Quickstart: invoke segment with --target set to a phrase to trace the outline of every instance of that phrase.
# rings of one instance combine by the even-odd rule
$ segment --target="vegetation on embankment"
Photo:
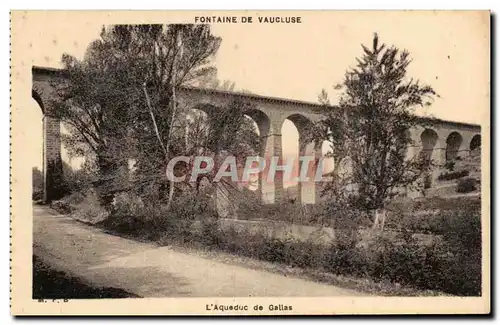
[[[110,214],[103,219],[96,207],[96,202],[88,203],[85,196],[81,196],[80,209],[74,209],[78,219],[98,225],[114,233],[145,240],[151,240],[163,244],[226,252],[231,254],[307,270],[312,273],[347,277],[388,284],[381,287],[383,292],[396,296],[398,290],[388,290],[387,287],[405,287],[423,290],[439,291],[455,295],[476,296],[481,294],[481,227],[479,203],[474,201],[454,201],[452,205],[444,201],[424,204],[417,202],[416,207],[438,206],[442,208],[433,216],[419,217],[416,213],[414,223],[410,222],[411,218],[407,213],[399,215],[394,211],[394,218],[388,217],[388,225],[399,226],[399,231],[376,231],[361,235],[360,228],[352,222],[355,211],[344,211],[330,216],[335,222],[336,240],[329,246],[312,238],[304,243],[290,238],[275,238],[263,233],[256,233],[246,229],[236,229],[232,227],[220,227],[212,202],[205,195],[180,197],[174,201],[173,209],[167,213],[164,205],[151,203],[144,205],[136,197],[125,196],[117,201]],[[413,236],[416,231],[425,228],[431,239],[424,243]],[[302,207],[297,204],[295,212],[290,208],[288,213],[297,215]],[[81,217],[85,212],[89,214],[86,219]],[[258,212],[254,215],[261,217],[262,213]]]

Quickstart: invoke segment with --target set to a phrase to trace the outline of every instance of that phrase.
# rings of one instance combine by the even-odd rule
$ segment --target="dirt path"
[[[193,255],[173,251],[168,247],[159,247],[153,244],[139,242],[107,234],[101,230],[78,222],[68,217],[61,215],[46,207],[34,205],[34,228],[33,253],[50,266],[95,286],[118,288],[143,297],[191,296],[227,296],[241,297],[250,296],[347,296],[359,295],[358,292],[296,278],[287,277],[267,272],[249,269],[241,266],[230,265]]]

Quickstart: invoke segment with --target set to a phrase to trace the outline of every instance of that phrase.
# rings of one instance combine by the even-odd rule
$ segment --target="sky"
[[[489,23],[485,16],[476,13],[450,12],[445,13],[429,12],[317,12],[301,13],[290,11],[285,16],[302,16],[302,24],[212,24],[213,33],[221,37],[222,42],[214,62],[218,70],[218,79],[235,81],[236,89],[244,89],[256,94],[315,102],[320,91],[325,88],[334,100],[337,95],[332,86],[341,82],[346,69],[355,65],[355,58],[362,54],[361,44],[371,45],[373,33],[377,32],[382,42],[409,51],[413,60],[408,69],[408,76],[432,86],[440,96],[431,106],[416,112],[449,120],[481,124],[488,120],[489,107],[484,104],[489,92],[489,35],[484,25]],[[102,25],[110,21],[102,15],[93,19],[85,19],[67,13],[54,14],[42,14],[23,22],[26,37],[28,64],[50,67],[60,67],[61,55],[66,52],[81,59],[88,44],[98,37]],[[282,128],[283,136],[291,140],[284,144],[284,152],[294,152],[297,133],[292,123],[287,121]],[[41,134],[41,112],[36,113],[37,104],[33,101],[33,106],[28,121],[33,124],[32,134]]]

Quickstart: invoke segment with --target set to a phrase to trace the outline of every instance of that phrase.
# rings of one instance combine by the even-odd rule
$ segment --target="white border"
[[[1,259],[2,263],[0,287],[1,293],[1,309],[0,318],[2,324],[10,324],[15,321],[9,316],[9,286],[7,280],[9,273],[8,265],[9,251],[9,237],[8,212],[9,202],[8,198],[9,188],[7,184],[9,177],[9,163],[8,158],[9,142],[7,134],[9,129],[9,109],[10,105],[8,93],[9,85],[7,62],[9,58],[9,36],[8,32],[9,22],[8,17],[10,9],[100,9],[491,9],[498,14],[500,5],[498,1],[486,0],[443,2],[423,0],[411,1],[387,1],[374,3],[370,1],[352,0],[344,2],[332,2],[312,0],[304,1],[272,2],[268,0],[256,0],[244,2],[214,1],[209,2],[186,0],[176,4],[170,2],[168,7],[164,6],[167,2],[145,0],[137,1],[121,1],[113,4],[113,6],[102,1],[88,0],[82,3],[63,1],[37,1],[18,0],[1,2],[2,12],[3,23],[0,32],[1,43],[4,48],[0,52],[2,65],[0,65],[2,79],[0,78],[3,102],[0,120],[0,150],[3,154],[0,160],[0,204],[4,213],[1,241]],[[500,233],[498,220],[492,232],[496,234]],[[444,320],[420,320],[429,323],[440,323]],[[494,43],[499,43],[498,34],[494,31]],[[496,244],[493,248],[498,262],[498,248]],[[61,322],[68,324],[74,321],[70,319],[65,319]],[[494,299],[497,305],[492,307],[498,312],[498,299]],[[492,202],[499,202],[498,192]],[[107,320],[93,320],[98,323],[103,323]],[[498,124],[498,113],[493,123]],[[493,91],[498,93],[498,83]],[[498,289],[498,281],[495,281],[496,285],[494,292]],[[134,319],[138,324],[144,320]],[[496,133],[493,129],[493,137],[497,138]],[[335,322],[346,320],[338,318]],[[377,321],[386,321],[384,318]]]

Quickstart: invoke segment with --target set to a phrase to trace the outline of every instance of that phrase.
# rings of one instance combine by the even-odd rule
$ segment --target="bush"
[[[369,226],[370,220],[365,217],[365,213],[353,207],[347,207],[336,202],[324,200],[314,204],[308,204],[292,203],[288,201],[284,201],[276,203],[263,205],[252,202],[242,202],[238,208],[238,219],[247,220],[257,220],[261,219],[273,221],[281,221],[295,224],[315,226],[332,227],[339,229],[352,229],[361,226]]]
[[[165,202],[153,197],[148,197],[144,200],[132,193],[128,193],[124,192],[115,196],[113,203],[113,207],[109,217],[102,224],[103,227],[117,232],[135,236],[150,240],[160,240],[164,243],[189,240],[193,236],[192,227],[196,220],[201,221],[209,219],[214,219],[217,215],[213,206],[211,198],[204,195],[197,195],[193,193],[183,193],[173,200],[172,205],[168,211],[167,211]]]
[[[61,203],[66,206],[70,213],[72,218],[76,219],[83,222],[93,224],[97,224],[101,222],[107,218],[109,214],[107,210],[100,205],[99,199],[96,192],[92,187],[81,192],[76,192],[66,196],[59,201]]]
[[[33,167],[32,170],[32,200],[36,201],[41,200],[43,200],[43,177],[42,173],[37,167]]]
[[[447,162],[446,162],[444,166],[445,168],[446,169],[452,172],[453,170],[454,172],[454,168],[456,163],[455,161],[449,161]]]
[[[343,231],[336,231],[336,242],[329,246],[320,245],[309,242],[302,243],[291,240],[282,240],[269,238],[262,234],[253,235],[244,231],[215,231],[220,237],[226,239],[225,243],[217,248],[241,255],[289,265],[310,268],[319,268],[334,274],[371,278],[378,281],[389,281],[422,289],[436,290],[458,295],[476,296],[481,294],[481,244],[480,199],[434,199],[425,201],[405,202],[401,207],[401,212],[405,209],[421,209],[438,210],[437,214],[398,214],[402,231],[394,238],[384,233],[365,238],[360,242],[356,231],[347,224]],[[425,244],[412,236],[416,232],[426,232],[443,237],[432,237],[430,243]]]
[[[434,198],[416,201],[410,201],[410,200],[392,203],[389,207],[389,211],[386,222],[386,227],[392,229],[405,230],[414,233],[430,233],[436,235],[442,235],[455,230],[451,228],[451,225],[464,224],[463,218],[470,218],[470,216],[477,216],[481,210],[481,202],[480,198],[458,198],[452,199]]]
[[[70,192],[74,192],[81,191],[87,189],[91,187],[94,180],[94,176],[90,174],[83,170],[72,170],[70,171],[66,171],[64,175],[66,188]]]
[[[244,201],[239,204],[238,211],[238,218],[244,220],[261,219],[279,221],[302,224],[310,224],[317,223],[313,216],[307,212],[311,207],[297,203],[293,203],[289,201],[285,201],[269,204],[264,204],[248,201]]]
[[[138,236],[159,241],[164,244],[177,243],[199,248],[219,250],[234,254],[295,267],[308,268],[336,274],[391,282],[426,290],[436,290],[464,296],[481,294],[481,242],[480,205],[466,201],[437,201],[422,203],[409,203],[404,205],[412,209],[419,206],[431,207],[447,207],[431,218],[417,217],[411,218],[403,214],[398,214],[404,224],[401,232],[394,237],[393,233],[370,233],[361,240],[358,231],[359,225],[346,210],[337,205],[330,203],[323,207],[322,213],[336,217],[332,220],[337,228],[335,242],[329,245],[317,243],[312,240],[303,242],[288,238],[276,238],[264,232],[253,231],[247,228],[221,227],[211,199],[207,196],[184,193],[174,201],[171,210],[167,213],[163,204],[150,200],[141,205],[131,196],[116,196],[114,212],[108,220],[110,227],[133,232]],[[425,229],[441,236],[426,244],[411,236],[416,229]],[[271,217],[276,215],[277,204],[266,209]],[[358,215],[356,211],[351,211],[353,215]]]
[[[475,191],[477,189],[476,186],[476,180],[472,178],[467,178],[463,179],[458,182],[457,189],[456,191],[459,193],[467,193]]]
[[[443,173],[438,176],[438,180],[444,180],[442,181],[458,179],[469,175],[469,171],[467,170],[461,170],[463,171],[449,172]]]
[[[427,189],[431,188],[432,184],[432,179],[431,175],[428,175],[428,174],[424,176],[424,183],[423,185],[424,189]]]
[[[35,201],[39,201],[43,200],[43,190],[37,189],[34,188],[32,194],[32,200]]]
[[[207,224],[202,237],[197,239],[202,241],[206,248],[216,249],[243,256],[296,267],[320,269],[334,274],[368,278],[378,281],[388,281],[426,290],[437,290],[459,295],[480,295],[481,279],[481,262],[477,258],[480,254],[480,246],[475,246],[472,250],[463,250],[465,242],[459,243],[451,241],[437,242],[427,246],[420,243],[409,235],[402,235],[395,239],[390,239],[385,236],[378,234],[372,237],[367,241],[367,245],[359,245],[356,240],[337,242],[329,246],[319,245],[312,242],[300,242],[289,239],[281,239],[273,238],[261,233],[252,233],[245,229],[237,231],[233,228],[222,230],[213,224]],[[470,232],[477,242],[478,227],[471,227]],[[456,224],[457,230],[462,226]],[[475,260],[470,258],[476,256]]]
[[[451,211],[461,210],[470,206],[475,210],[480,210],[481,206],[481,198],[479,197],[458,197],[454,198],[436,197],[432,197],[413,199],[404,198],[392,201],[386,208],[390,211],[395,211],[409,214],[418,212],[421,213],[426,211],[429,212],[440,210]]]
[[[112,209],[108,218],[101,223],[101,226],[110,230],[125,234],[136,235],[149,231],[149,226],[146,221],[146,217],[151,213],[159,213],[155,210],[145,206],[141,198],[131,193],[122,192],[115,195],[112,204]]]
[[[461,210],[468,207],[468,206],[472,207],[476,210],[480,211],[481,205],[481,200],[479,197],[475,198],[466,198],[468,199],[460,198],[449,198],[434,197],[427,199],[414,201],[414,211],[442,210],[450,210],[452,211]]]
[[[206,231],[201,232],[206,235],[203,241],[205,243],[210,243],[211,245],[205,247],[222,250],[235,254],[276,263],[285,264],[295,267],[318,267],[321,263],[323,259],[324,246],[316,244],[311,241],[305,242],[299,242],[295,241],[290,238],[282,239],[274,238],[258,232],[254,233],[246,229],[238,230],[232,227],[223,230],[218,227],[209,226]],[[211,237],[209,240],[206,237]]]

